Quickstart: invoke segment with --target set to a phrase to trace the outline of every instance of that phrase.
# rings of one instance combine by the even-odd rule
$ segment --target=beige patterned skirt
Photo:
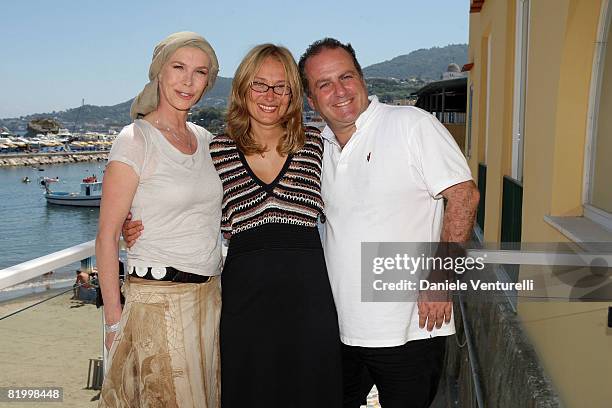
[[[126,301],[121,318],[120,329],[115,338],[109,354],[109,365],[101,391],[99,407],[162,408],[186,407],[216,408],[220,406],[219,321],[221,305],[220,280],[219,276],[211,278],[207,283],[180,283],[152,281],[131,278],[123,285]]]

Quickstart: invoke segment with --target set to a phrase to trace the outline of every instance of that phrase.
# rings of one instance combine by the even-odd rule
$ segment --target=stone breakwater
[[[97,152],[72,152],[50,153],[21,154],[7,155],[0,155],[0,167],[19,166],[31,166],[70,163],[106,161],[108,157],[108,151]]]

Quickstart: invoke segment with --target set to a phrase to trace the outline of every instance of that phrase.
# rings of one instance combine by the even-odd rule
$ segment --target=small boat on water
[[[29,177],[25,176],[26,177],[23,177],[21,181],[24,183],[30,183],[31,181]]]
[[[102,182],[98,181],[96,176],[94,175],[83,179],[80,185],[81,189],[80,192],[67,192],[51,191],[49,185],[58,181],[57,177],[56,179],[45,177],[41,179],[41,185],[45,188],[45,192],[44,196],[48,204],[75,206],[92,207],[99,207],[100,205],[102,190]]]

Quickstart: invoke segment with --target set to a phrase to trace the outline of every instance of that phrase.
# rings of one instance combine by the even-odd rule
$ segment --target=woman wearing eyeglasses
[[[303,96],[296,63],[287,48],[264,43],[252,49],[241,62],[234,77],[228,113],[227,136],[214,137],[210,147],[212,158],[223,184],[222,231],[229,240],[229,248],[222,276],[222,308],[220,324],[222,408],[341,406],[341,360],[337,318],[317,227],[317,218],[323,215],[323,204],[320,194],[321,159],[323,146],[319,134],[304,131],[302,123]]]

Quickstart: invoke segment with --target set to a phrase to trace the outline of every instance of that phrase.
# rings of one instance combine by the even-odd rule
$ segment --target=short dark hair
[[[310,95],[307,78],[305,72],[305,65],[308,59],[321,53],[325,49],[335,49],[340,48],[346,51],[352,57],[353,63],[359,75],[363,78],[362,68],[357,60],[355,51],[350,43],[344,44],[336,39],[327,37],[310,44],[309,46],[300,58],[298,65],[301,80],[304,91],[306,95]]]

